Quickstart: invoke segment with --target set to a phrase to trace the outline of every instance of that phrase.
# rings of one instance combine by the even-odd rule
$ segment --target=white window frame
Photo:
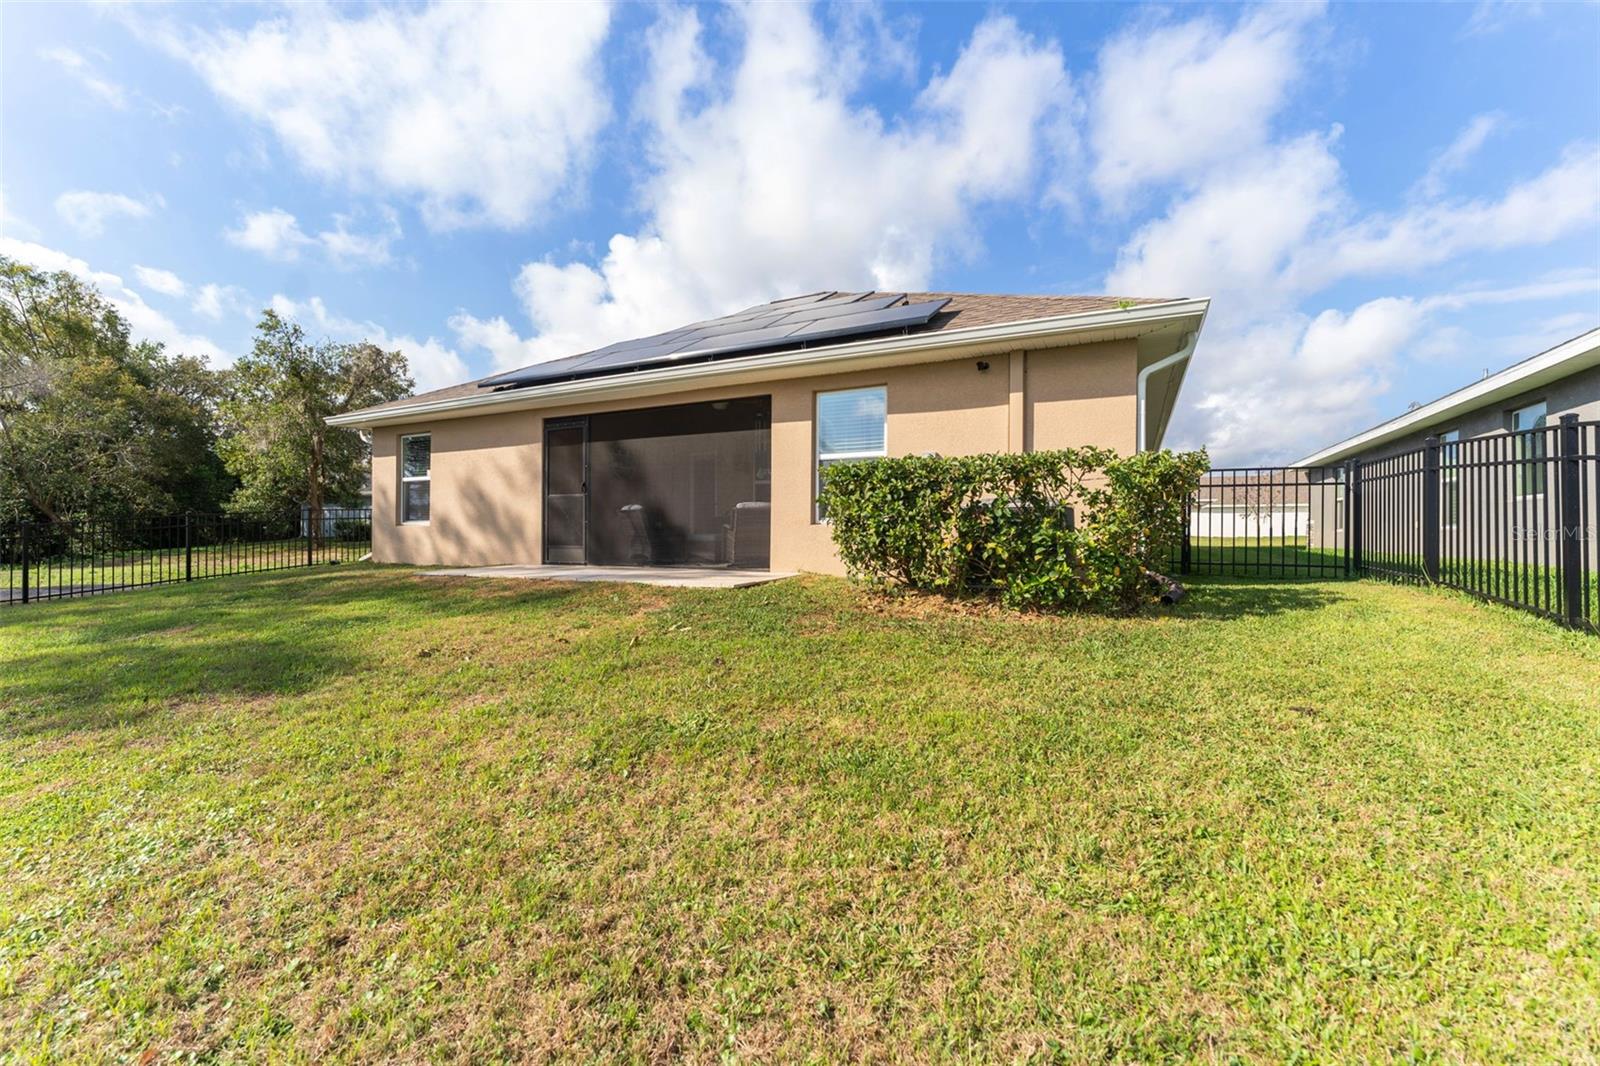
[[[401,525],[430,525],[432,509],[431,502],[431,432],[423,433],[404,434],[400,436],[397,457],[397,466],[400,477],[399,508],[399,517]],[[407,440],[427,438],[429,442],[429,458],[428,473],[421,476],[407,476],[405,470],[405,453]],[[429,485],[429,519],[407,519],[407,485],[426,481]]]
[[[1547,426],[1549,420],[1547,400],[1543,399],[1512,409],[1509,413],[1510,428],[1513,435],[1513,458],[1518,461],[1535,458],[1548,459],[1545,455],[1535,456],[1522,454],[1525,447],[1532,449],[1534,440],[1532,433]],[[1515,495],[1517,499],[1536,499],[1544,496],[1547,489],[1548,467],[1541,464],[1525,468],[1519,465],[1514,469]],[[1518,415],[1540,408],[1539,425],[1525,430],[1517,429]],[[1524,491],[1525,485],[1524,476],[1537,474],[1538,490],[1531,492]],[[1542,436],[1538,438],[1541,444],[1545,440]]]
[[[848,388],[818,391],[813,398],[813,523],[826,524],[827,520],[820,510],[821,472],[825,462],[835,462],[888,457],[888,412],[886,383]],[[831,453],[823,454],[820,412],[822,397],[861,392],[882,392],[884,400],[883,446],[881,450]]]

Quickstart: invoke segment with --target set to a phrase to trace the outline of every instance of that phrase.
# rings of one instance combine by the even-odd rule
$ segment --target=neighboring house
[[[1296,463],[1313,481],[1336,482],[1340,466],[1353,459],[1369,464],[1421,448],[1429,437],[1437,437],[1441,445],[1441,518],[1448,553],[1464,556],[1511,557],[1523,549],[1500,541],[1478,543],[1471,534],[1455,535],[1456,529],[1530,529],[1540,537],[1557,523],[1554,503],[1546,496],[1550,435],[1526,432],[1556,425],[1563,415],[1575,415],[1583,422],[1600,421],[1600,327],[1547,350],[1306,457]],[[1333,546],[1335,530],[1330,525],[1312,538],[1317,547]],[[1504,436],[1503,441],[1453,448],[1454,443]],[[1371,505],[1383,502],[1374,493],[1384,491],[1381,478],[1375,489],[1364,489]],[[1409,523],[1414,527],[1421,515],[1410,513]],[[1393,463],[1416,464],[1415,459],[1395,459]],[[1589,553],[1595,552],[1595,539],[1589,538]]]
[[[356,496],[349,503],[325,503],[322,509],[321,535],[329,538],[337,536],[340,529],[348,526],[352,523],[358,523],[364,528],[369,517],[372,502],[370,468],[370,460],[368,474]],[[300,506],[300,536],[307,536],[310,526],[310,504],[302,502]]]
[[[986,453],[1100,445],[1126,452],[1159,448],[1209,303],[1204,300],[1122,300],[1106,297],[824,292],[777,301],[717,319],[334,417],[329,423],[371,431],[373,462],[373,553],[377,561],[459,565],[514,563],[728,566],[838,572],[841,568],[816,498],[819,471],[830,463],[886,455]]]
[[[341,529],[355,524],[364,529],[370,516],[370,509],[366,503],[359,506],[335,505],[325,505],[322,509],[319,535],[325,538],[333,538],[339,536]],[[299,533],[301,537],[307,536],[311,527],[310,505],[302,503],[300,508]]]
[[[1190,508],[1188,526],[1192,541],[1296,540],[1308,537],[1321,523],[1339,523],[1343,519],[1327,486],[1316,483],[1299,471],[1232,469],[1211,472],[1201,479]]]

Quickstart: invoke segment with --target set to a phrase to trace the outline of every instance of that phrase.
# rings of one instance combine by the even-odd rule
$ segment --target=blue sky
[[[246,349],[261,307],[276,306],[333,339],[369,338],[404,349],[425,389],[803,290],[857,288],[1213,297],[1213,310],[1168,443],[1208,445],[1222,462],[1287,460],[1600,323],[1600,7],[1594,4],[1273,6],[989,5],[661,6],[9,5],[0,9],[0,252],[94,278],[144,335],[224,363]]]

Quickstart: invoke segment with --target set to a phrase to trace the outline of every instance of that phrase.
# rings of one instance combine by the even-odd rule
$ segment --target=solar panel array
[[[924,325],[948,302],[948,298],[907,304],[904,294],[873,294],[821,292],[760,305],[731,315],[699,322],[660,334],[613,344],[595,351],[530,366],[484,379],[480,387],[521,387],[716,359],[743,352],[778,347],[802,346],[815,342]]]

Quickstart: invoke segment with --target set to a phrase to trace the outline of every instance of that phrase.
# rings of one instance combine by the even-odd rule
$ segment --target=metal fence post
[[[1430,436],[1425,439],[1423,461],[1423,481],[1421,522],[1423,569],[1425,578],[1431,583],[1438,583],[1440,573],[1441,493],[1440,443],[1437,436]]]
[[[1581,440],[1578,415],[1567,414],[1560,417],[1558,438],[1559,460],[1558,483],[1562,588],[1565,623],[1575,628],[1582,626],[1585,620],[1583,606],[1583,553],[1581,491]]]
[[[192,513],[186,511],[184,517],[184,527],[185,581],[192,581]]]
[[[20,523],[21,598],[22,604],[27,605],[30,599],[30,583],[29,532],[31,523],[25,520]]]
[[[1180,553],[1180,574],[1185,575],[1190,575],[1192,558],[1190,525],[1192,500],[1186,499],[1183,506],[1183,523]]]
[[[1363,519],[1363,474],[1361,460],[1352,458],[1348,463],[1346,502],[1347,515],[1346,532],[1346,550],[1350,568],[1356,577],[1362,577],[1364,568],[1362,523]]]
[[[1352,472],[1354,460],[1347,460],[1340,469],[1340,476],[1343,482],[1343,564],[1344,577],[1349,578],[1352,573],[1352,561],[1350,548],[1352,541],[1352,525],[1354,482]]]
[[[314,565],[314,545],[311,509],[307,506],[305,512],[306,536],[306,564],[309,568]]]

